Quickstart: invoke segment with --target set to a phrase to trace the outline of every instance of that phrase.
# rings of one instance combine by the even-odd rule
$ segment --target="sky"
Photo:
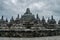
[[[58,21],[60,18],[60,0],[0,0],[0,19],[3,14],[4,18],[8,18],[9,20],[13,15],[14,19],[17,17],[18,13],[19,14],[21,18],[21,14],[22,15],[25,13],[26,9],[26,8],[30,8],[32,14],[37,15],[35,14],[39,14],[39,18],[42,18],[43,15],[45,18],[46,19],[48,19],[48,16],[50,19],[51,15],[53,15],[55,20]]]

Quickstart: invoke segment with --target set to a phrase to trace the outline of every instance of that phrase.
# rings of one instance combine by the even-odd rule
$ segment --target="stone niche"
[[[30,28],[34,25],[33,24],[29,22],[25,22],[23,25],[28,29],[32,29]]]

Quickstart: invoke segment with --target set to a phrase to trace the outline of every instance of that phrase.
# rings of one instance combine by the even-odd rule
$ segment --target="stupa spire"
[[[39,18],[38,13],[36,16],[38,20]]]
[[[8,22],[7,18],[6,17],[6,22]]]
[[[10,22],[14,21],[13,15],[10,20]]]
[[[1,20],[4,20],[2,15]]]
[[[26,14],[31,14],[29,7],[28,9],[27,7],[25,15]]]
[[[18,13],[16,20],[20,19],[19,18],[19,15]]]
[[[52,21],[53,19],[53,14],[51,17]]]
[[[42,20],[43,25],[45,23],[45,19],[43,15]]]

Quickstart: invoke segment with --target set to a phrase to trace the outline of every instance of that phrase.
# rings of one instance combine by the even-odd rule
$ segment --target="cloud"
[[[10,19],[12,15],[13,16],[14,16],[15,19],[18,13],[19,14],[21,15],[19,16],[23,15],[26,10],[26,8],[30,8],[31,12],[35,15],[38,13],[40,18],[42,18],[42,16],[45,16],[46,19],[52,15],[54,15],[54,19],[55,17],[57,21],[57,18],[59,21],[60,17],[60,0],[0,0],[0,16],[3,15],[8,18]]]

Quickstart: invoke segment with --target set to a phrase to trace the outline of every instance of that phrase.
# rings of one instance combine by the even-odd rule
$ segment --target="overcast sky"
[[[53,15],[56,20],[59,20],[60,18],[60,0],[0,0],[0,18],[3,14],[4,17],[10,19],[12,15],[13,16],[14,16],[15,19],[18,13],[19,15],[20,13],[20,16],[24,14],[26,10],[26,8],[30,8],[30,9],[32,13],[32,14],[36,15],[38,13],[40,18],[42,18],[42,16],[45,16],[46,19],[52,15]]]

